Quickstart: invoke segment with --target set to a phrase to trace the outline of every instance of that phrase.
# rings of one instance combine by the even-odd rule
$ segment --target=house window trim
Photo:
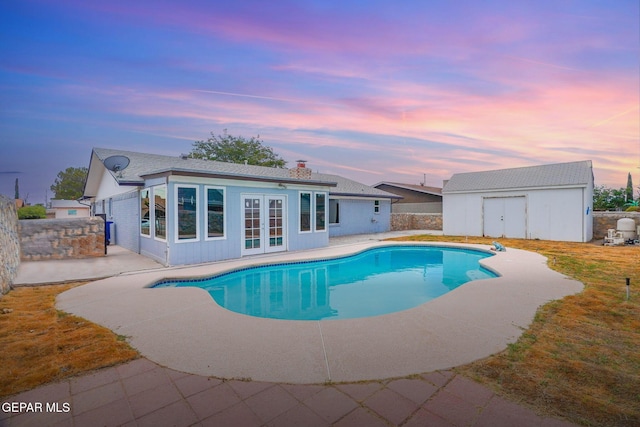
[[[152,193],[151,191],[152,199],[154,202],[153,217],[153,221],[149,224],[152,224],[154,240],[163,242],[167,242],[168,237],[167,226],[166,228],[167,223],[168,213],[167,214],[168,208],[168,189],[166,184],[163,184],[152,187]],[[156,226],[155,203],[155,191],[160,188],[165,188],[165,238],[158,237],[156,233]]]
[[[152,216],[153,212],[149,206],[149,229],[148,234],[142,233],[142,222],[144,218],[142,213],[143,205],[142,206],[143,200],[143,192],[147,191],[149,200],[151,200],[152,196],[152,191],[151,187],[146,187],[141,190],[139,197],[139,219],[138,223],[139,227],[139,235],[142,237],[151,239],[152,235]],[[104,210],[104,199],[103,202],[103,213],[105,213]]]
[[[176,207],[173,209],[174,231],[174,243],[178,244],[187,243],[191,243],[200,241],[201,230],[200,223],[200,185],[180,184],[174,185],[174,201],[172,206]],[[195,189],[196,201],[196,237],[188,239],[179,239],[179,228],[178,217],[179,213],[178,204],[178,192],[180,188],[188,188]]]
[[[313,218],[314,222],[313,227],[314,232],[319,233],[323,233],[328,232],[328,193],[324,192],[314,192],[313,199],[313,211],[314,213]],[[324,229],[318,229],[316,220],[318,212],[317,211],[317,203],[316,203],[318,194],[324,197]]]
[[[381,205],[380,200],[376,200],[378,199],[374,200],[374,214],[379,215],[380,213],[380,207]]]
[[[310,234],[314,232],[315,225],[314,214],[315,213],[314,192],[312,191],[298,191],[298,234]],[[302,213],[302,194],[309,194],[309,230],[302,230],[302,223],[301,219]]]
[[[204,185],[204,200],[205,200],[203,208],[205,217],[204,224],[204,241],[210,241],[227,240],[227,214],[226,210],[227,202],[227,188],[223,186],[216,186]],[[208,194],[209,189],[217,190],[221,190],[223,192],[223,196],[222,200],[223,206],[222,212],[223,218],[223,235],[216,237],[208,237],[209,230],[208,201],[209,203]]]
[[[324,233],[328,232],[329,225],[327,217],[328,213],[328,208],[329,194],[326,192],[318,192],[302,190],[298,192],[298,234]],[[310,222],[310,230],[301,230],[301,223],[300,219],[302,211],[302,194],[310,194]],[[316,197],[320,195],[324,196],[325,202],[324,207],[325,223],[323,229],[317,229],[317,208]]]

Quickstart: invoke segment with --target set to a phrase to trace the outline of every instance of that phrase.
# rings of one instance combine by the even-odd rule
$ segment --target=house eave
[[[337,186],[337,182],[329,182],[291,178],[258,176],[234,174],[230,174],[214,172],[197,171],[172,168],[170,169],[155,171],[147,174],[141,175],[142,178],[149,179],[172,176],[182,176],[207,178],[230,179],[242,181],[266,182],[288,184],[300,184],[312,186],[333,187]]]
[[[330,192],[330,196],[336,196],[350,198],[357,198],[378,199],[378,200],[385,199],[401,199],[404,197],[398,196],[379,195],[371,194],[346,193],[336,192]]]

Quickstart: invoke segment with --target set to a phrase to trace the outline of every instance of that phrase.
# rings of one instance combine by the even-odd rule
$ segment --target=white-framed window
[[[154,222],[154,237],[158,240],[166,240],[167,236],[166,230],[167,200],[167,189],[166,185],[162,185],[153,187],[154,213],[153,224]]]
[[[205,218],[205,230],[206,228],[205,240],[213,240],[226,238],[226,219],[225,215],[226,201],[226,192],[224,187],[217,187],[205,186],[205,201],[206,205]]]
[[[301,191],[299,194],[299,233],[322,232],[327,230],[326,218],[327,216],[327,193],[323,192],[313,192]]]
[[[185,242],[190,242],[199,240],[199,222],[200,218],[199,209],[199,187],[195,185],[176,185],[175,190],[174,216],[175,220],[175,239],[176,243]]]
[[[326,231],[326,207],[327,193],[314,193],[315,195],[315,231]]]
[[[145,188],[140,191],[140,234],[147,237],[150,237],[150,220],[151,222],[150,213],[151,215],[150,206],[150,195],[151,191],[150,188]]]
[[[379,214],[380,212],[380,202],[379,200],[375,200],[374,203],[374,212],[375,214]]]
[[[312,232],[312,226],[311,224],[312,218],[311,214],[312,210],[312,192],[299,192],[299,231],[302,233]]]

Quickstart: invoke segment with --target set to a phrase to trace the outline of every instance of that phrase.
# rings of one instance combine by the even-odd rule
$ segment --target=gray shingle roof
[[[317,173],[312,173],[312,177],[321,181],[337,182],[336,188],[331,190],[330,194],[334,195],[353,196],[374,197],[400,199],[401,197],[385,191],[348,179],[338,175]]]
[[[384,181],[374,185],[374,187],[385,185],[402,189],[406,189],[422,193],[434,195],[441,195],[442,191],[442,188],[428,186],[415,184],[409,184],[394,182],[390,182]]]
[[[101,162],[111,156],[127,156],[131,163],[123,170],[112,174],[117,181],[122,184],[143,184],[145,176],[172,171],[185,173],[224,176],[231,178],[254,178],[258,180],[270,180],[297,181],[317,184],[321,183],[333,187],[329,194],[342,195],[355,195],[367,197],[396,198],[397,196],[337,175],[312,173],[310,180],[298,180],[291,178],[288,169],[239,164],[214,161],[135,152],[100,148],[94,148],[93,151]]]
[[[489,171],[454,174],[443,189],[443,193],[498,190],[563,186],[585,186],[593,180],[591,160],[525,167]]]
[[[170,156],[100,148],[94,148],[94,152],[103,163],[106,158],[117,155],[129,157],[130,162],[128,167],[114,175],[118,182],[139,183],[144,183],[144,176],[170,171],[177,171],[197,173],[212,173],[240,177],[271,178],[280,178],[285,179],[289,177],[289,173],[287,169],[230,163],[188,158],[183,158],[179,156]]]

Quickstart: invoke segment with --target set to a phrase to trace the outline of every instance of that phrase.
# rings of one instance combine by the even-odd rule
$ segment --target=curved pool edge
[[[321,321],[330,321],[372,317],[410,309],[439,297],[474,280],[492,278],[500,274],[480,263],[483,258],[494,256],[494,252],[482,249],[407,242],[403,244],[382,244],[358,250],[352,253],[296,261],[286,260],[268,262],[221,271],[205,276],[177,278],[170,277],[161,279],[146,286],[154,289],[192,287],[205,289],[218,305],[225,309],[241,314],[256,317],[286,320]],[[282,304],[286,306],[284,312],[270,312],[269,291],[274,285],[260,293],[263,297],[259,303],[250,306],[238,305],[238,301],[253,301],[255,294],[244,294],[245,290],[239,295],[234,293],[238,288],[230,287],[224,278],[234,274],[234,282],[247,275],[260,274],[267,268],[271,271],[282,272],[288,277],[291,270],[329,268],[336,261],[350,273],[343,277],[339,274],[344,270],[332,271],[321,289],[326,289],[328,293],[323,301],[318,303],[318,310],[311,312],[296,311],[303,303],[296,289],[291,289],[286,283],[278,287],[282,293],[285,288]],[[423,254],[442,254],[438,259],[444,270],[441,276],[433,277],[426,283],[424,278],[406,277],[401,278],[386,277],[384,290],[374,284],[374,288],[360,289],[361,294],[355,300],[351,294],[349,300],[340,299],[340,294],[333,294],[339,284],[349,285],[353,282],[357,286],[374,276],[419,268],[421,275],[425,274],[421,267],[425,261],[422,257],[410,266],[405,264],[390,270],[392,260],[388,259],[378,265],[378,255],[392,256],[397,250]],[[376,254],[376,267],[355,279],[351,269],[357,265],[358,269],[374,264],[360,258]],[[404,287],[400,297],[389,294],[382,299],[375,291],[386,292],[401,281],[410,287]],[[460,266],[446,268],[446,254],[458,254],[455,259],[448,259],[449,262],[461,262]],[[436,294],[426,294],[422,288],[427,284],[441,290]],[[462,255],[474,257],[474,263],[459,260]],[[408,283],[420,282],[420,290]],[[322,286],[316,277],[315,286]],[[217,294],[212,293],[211,289],[217,289]],[[406,295],[407,289],[414,292]],[[311,300],[317,300],[312,294]]]
[[[129,342],[147,358],[172,369],[202,375],[224,378],[249,378],[262,381],[297,383],[315,383],[371,380],[396,377],[449,368],[483,358],[502,350],[515,341],[531,322],[538,307],[548,301],[579,292],[583,285],[549,269],[545,258],[538,254],[509,248],[483,260],[485,267],[500,273],[501,277],[470,282],[441,297],[409,310],[369,318],[323,321],[293,321],[257,318],[231,312],[218,306],[205,290],[193,288],[165,288],[161,292],[145,287],[170,273],[172,277],[203,275],[241,265],[273,263],[276,259],[297,260],[319,258],[357,252],[378,246],[404,245],[408,243],[383,241],[349,245],[250,259],[236,260],[200,266],[124,275],[94,282],[65,292],[58,297],[57,305],[59,309],[87,318],[129,338]],[[489,251],[489,246],[436,242],[410,242],[412,244],[473,248]]]
[[[218,263],[210,263],[205,265],[212,267],[215,272],[207,274],[201,274],[194,276],[189,276],[182,273],[175,275],[167,276],[144,286],[148,288],[153,288],[164,282],[190,280],[206,280],[216,276],[233,273],[238,271],[255,268],[277,265],[283,265],[321,261],[335,260],[359,255],[371,250],[379,248],[398,246],[410,247],[413,246],[425,246],[473,250],[474,251],[495,255],[496,251],[490,249],[492,246],[484,245],[463,244],[444,242],[380,241],[375,244],[371,243],[369,247],[359,248],[352,252],[322,256],[313,256],[276,261],[270,259],[272,255],[264,257],[257,257],[243,258],[240,260],[246,260],[246,265],[217,269],[214,266],[218,264],[229,264],[234,261],[222,261]],[[172,268],[178,271],[191,267],[180,266]],[[300,251],[299,254],[308,254],[319,250],[312,250],[310,251]],[[276,254],[279,258],[284,254],[291,255],[296,253],[288,252]],[[493,270],[490,268],[486,267],[494,273],[499,275],[499,272]]]

